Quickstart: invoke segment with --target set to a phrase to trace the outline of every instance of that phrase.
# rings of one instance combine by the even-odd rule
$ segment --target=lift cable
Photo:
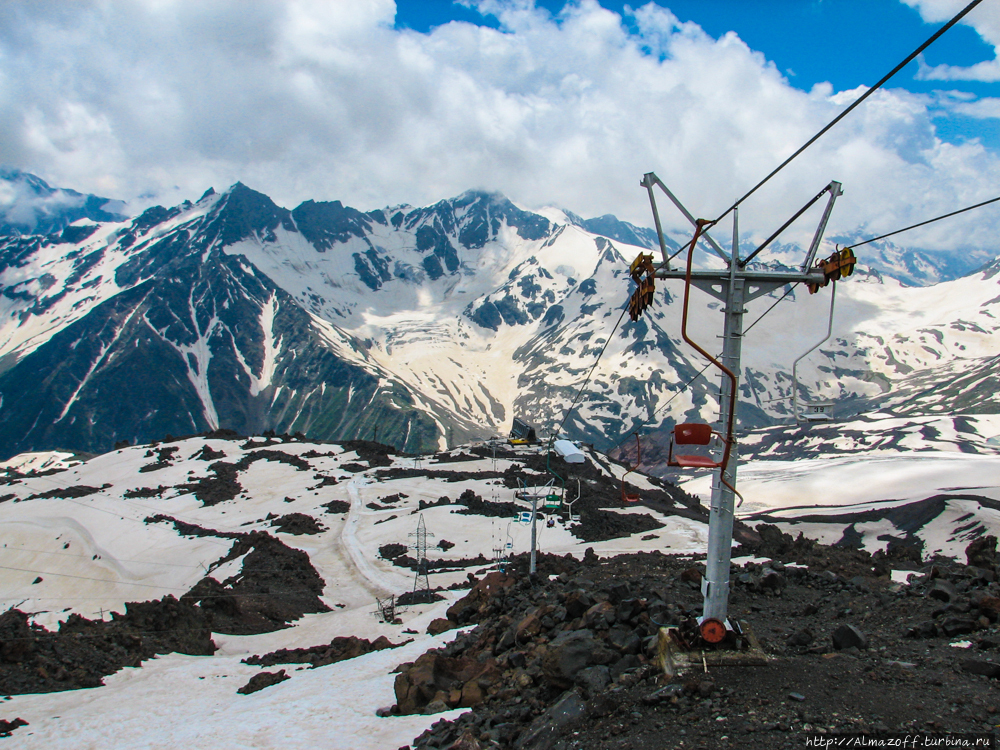
[[[845,249],[851,249],[901,233],[917,228],[994,203],[1000,202],[1000,196],[993,198],[901,229],[847,246]],[[633,428],[633,432],[651,423],[655,416],[684,391],[708,368],[710,363],[704,367],[678,391],[655,411],[648,419]],[[788,290],[746,328],[743,332],[744,336],[781,302],[793,292],[798,283],[789,286]],[[616,448],[620,447],[633,433],[629,433],[628,437],[619,442]]]
[[[876,237],[848,246],[846,249],[851,249],[904,232],[933,223],[934,222],[960,214],[980,207],[1000,201],[1000,196],[992,199],[931,219]]]
[[[686,391],[690,385],[704,373],[712,363],[710,361],[664,403],[658,407],[648,419],[634,426],[631,432],[614,447],[619,448],[638,430],[650,424],[657,415],[682,393]],[[788,290],[757,318],[743,331],[743,336],[747,333],[782,301],[790,295],[798,283],[790,286]]]
[[[743,330],[742,334],[744,336],[782,301],[792,293],[799,282],[791,285],[787,291],[747,327]]]
[[[567,410],[554,435],[559,434],[573,411],[591,378],[599,362],[606,350],[622,320],[625,314],[628,310],[628,306],[626,303],[619,318],[603,346],[596,360],[588,373],[586,378],[578,390],[574,399]]]
[[[983,1],[973,0],[963,9],[873,86],[856,100],[756,185],[707,226],[715,225],[736,208],[840,121],[883,85],[948,30]]]

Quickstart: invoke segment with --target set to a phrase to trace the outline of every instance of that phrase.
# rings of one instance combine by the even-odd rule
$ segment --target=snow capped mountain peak
[[[38,176],[18,170],[0,168],[0,235],[47,234],[58,232],[80,219],[87,219],[98,222],[115,222],[125,219],[121,212],[125,206],[122,202],[93,195],[85,195],[73,190],[52,187]]]
[[[363,212],[337,201],[306,201],[289,210],[240,182],[220,194],[210,189],[195,203],[152,207],[127,223],[71,224],[59,235],[7,238],[0,247],[0,396],[3,404],[1,454],[60,447],[99,451],[114,444],[227,427],[250,433],[272,429],[342,439],[379,435],[404,450],[432,450],[454,441],[505,432],[515,414],[545,429],[558,425],[599,352],[605,352],[565,429],[569,436],[609,448],[634,429],[663,430],[682,418],[714,420],[718,406],[713,375],[700,375],[702,358],[679,340],[680,281],[658,281],[656,301],[642,320],[614,327],[634,286],[626,271],[631,259],[654,242],[649,231],[608,216],[585,220],[567,211],[527,212],[501,194],[473,190],[426,207],[400,206]],[[991,265],[973,277],[912,289],[863,266],[840,286],[833,337],[799,365],[800,397],[833,397],[845,416],[878,406],[906,413],[931,407],[930,383],[945,381],[948,398],[965,405],[973,397],[992,403],[997,397],[979,384],[993,372],[998,299]],[[814,296],[795,289],[771,311],[786,289],[749,304],[741,390],[741,421],[747,427],[772,424],[790,415],[791,361],[817,339],[829,313],[828,291]],[[697,341],[712,342],[723,326],[718,302],[696,292],[691,325]],[[782,246],[767,267],[782,268]]]

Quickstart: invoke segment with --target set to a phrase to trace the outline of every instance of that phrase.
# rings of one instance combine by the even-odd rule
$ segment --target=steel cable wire
[[[863,102],[910,62],[978,5],[983,1],[974,0],[963,9],[874,85],[863,94],[764,178],[707,226],[715,225],[736,208],[809,147]]]

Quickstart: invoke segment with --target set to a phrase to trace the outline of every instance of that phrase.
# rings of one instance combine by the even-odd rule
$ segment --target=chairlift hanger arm
[[[641,186],[647,188],[649,193],[661,247],[664,252],[664,258],[666,262],[665,244],[656,207],[652,189],[654,184],[660,187],[678,209],[693,226],[698,227],[697,220],[654,173],[645,173]],[[731,263],[731,258],[704,229],[696,236],[704,239],[721,259],[727,263]]]
[[[806,258],[801,267],[803,272],[812,266],[835,202],[838,197],[843,194],[842,183],[832,180],[829,186],[830,194],[827,204],[820,222],[815,233]]]
[[[690,244],[686,266],[685,285],[685,291],[682,308],[681,329],[682,338],[720,370],[729,380],[731,385],[728,414],[727,433],[723,438],[724,442],[724,454],[720,464],[720,480],[728,465],[732,449],[736,400],[738,396],[738,388],[737,379],[733,371],[690,338],[687,331],[693,256],[696,243],[703,228],[708,222],[700,219],[696,224],[695,234]]]
[[[798,421],[798,392],[797,365],[804,358],[810,354],[829,339],[832,334],[832,330],[835,300],[837,285],[835,282],[831,291],[830,311],[827,330],[824,337],[805,352],[794,360],[792,370],[793,380],[792,389],[793,415]]]
[[[821,236],[832,207],[832,202],[839,193],[840,183],[833,181],[812,198],[744,260],[740,264],[744,266],[761,252],[775,239],[780,235],[806,211],[811,207],[827,192],[831,192],[831,199],[824,213],[809,252],[814,254],[818,242],[817,238]],[[806,268],[811,264],[808,260],[802,268]]]
[[[666,244],[664,238],[661,224],[656,205],[653,189],[653,183],[650,179],[650,174],[645,175],[641,185],[647,189],[649,199],[654,220],[655,227],[660,248],[663,260],[663,267],[669,269],[669,259]]]

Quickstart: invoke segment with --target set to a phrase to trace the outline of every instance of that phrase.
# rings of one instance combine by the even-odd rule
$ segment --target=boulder
[[[948,580],[941,578],[937,578],[933,582],[926,595],[930,598],[947,603],[954,602],[959,595],[954,585]]]
[[[910,628],[905,635],[911,638],[934,638],[937,634],[937,626],[933,621],[928,620]]]
[[[982,568],[993,569],[997,566],[997,537],[992,535],[988,535],[975,540],[968,545],[965,551],[968,565]]]
[[[567,595],[564,605],[567,619],[574,619],[581,616],[594,605],[594,600],[585,592],[581,590],[572,592]]]
[[[696,567],[691,567],[684,570],[680,575],[680,580],[696,588],[700,586],[702,577],[700,570]]]
[[[974,600],[974,602],[982,614],[988,618],[992,622],[996,622],[1000,617],[1000,598],[988,595],[983,595]]]
[[[477,679],[467,681],[462,687],[457,702],[459,707],[470,708],[479,704],[485,699],[485,692]]]
[[[580,670],[577,674],[575,680],[576,684],[581,688],[585,696],[589,697],[597,694],[604,690],[611,681],[610,673],[608,667],[603,665],[598,665]]]
[[[945,619],[940,623],[941,629],[948,638],[971,633],[978,629],[978,624],[973,618],[952,616]]]
[[[762,572],[759,582],[760,588],[776,591],[782,591],[786,586],[786,580],[781,574],[769,568],[765,568]]]
[[[626,582],[613,584],[608,590],[609,599],[613,604],[617,604],[631,596],[631,592],[627,583]]]
[[[608,671],[612,680],[618,680],[620,676],[626,672],[637,669],[643,665],[638,656],[634,654],[627,654],[612,665]]]
[[[808,628],[804,628],[791,634],[787,639],[788,645],[796,647],[805,647],[810,645],[814,639],[814,633]]]
[[[572,686],[578,672],[587,667],[595,665],[606,665],[616,660],[616,654],[597,641],[589,630],[578,630],[561,633],[551,641],[541,661],[541,667],[546,678],[556,687],[567,688]]]
[[[603,601],[594,605],[585,612],[583,616],[584,624],[588,628],[601,630],[606,629],[614,624],[616,620],[615,607],[608,601]]]
[[[639,616],[643,608],[642,602],[634,598],[621,600],[618,604],[616,610],[616,619],[620,622],[628,622]]]
[[[262,672],[255,675],[243,686],[237,690],[237,694],[248,695],[291,678],[283,669],[276,672]]]
[[[861,630],[854,626],[849,624],[843,624],[833,631],[832,636],[833,647],[837,650],[841,650],[853,647],[864,649],[868,649],[868,638]]]
[[[542,629],[541,618],[536,612],[523,618],[517,625],[515,629],[515,644],[523,644],[537,636]]]
[[[610,630],[607,637],[608,643],[624,654],[637,654],[641,650],[642,644],[641,638],[632,630],[619,627],[615,627]]]
[[[448,705],[444,700],[438,699],[427,704],[421,713],[427,715],[431,715],[444,712],[450,709]]]
[[[982,675],[994,679],[1000,677],[1000,664],[996,664],[991,662],[980,660],[964,660],[961,664],[962,670],[968,673],[973,674]]]
[[[445,618],[436,618],[428,625],[427,634],[435,636],[458,627],[457,623]]]
[[[433,650],[422,655],[408,667],[396,675],[394,689],[400,714],[407,715],[428,712],[428,705],[438,700],[444,701],[449,707],[472,707],[483,700],[487,687],[499,680],[499,673],[492,658],[481,662],[477,659],[469,657],[452,658]]]

